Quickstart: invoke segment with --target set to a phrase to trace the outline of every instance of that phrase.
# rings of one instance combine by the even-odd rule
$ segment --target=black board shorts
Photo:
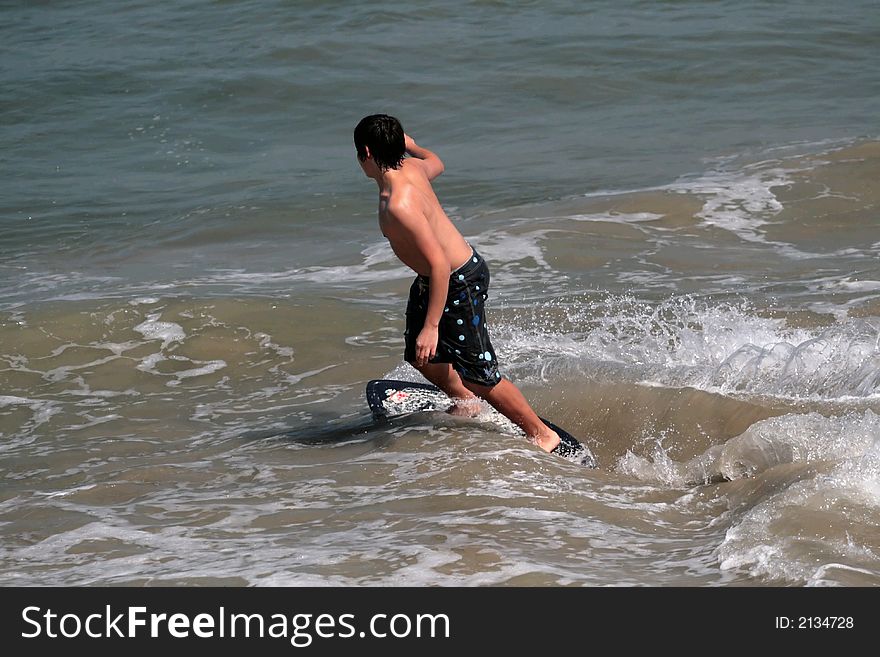
[[[448,295],[440,323],[437,353],[430,363],[450,363],[462,379],[479,385],[492,387],[501,380],[495,353],[489,338],[484,304],[487,298],[490,278],[489,270],[484,259],[474,250],[469,259],[450,275]],[[411,363],[415,361],[415,344],[426,318],[429,296],[429,277],[418,275],[410,288],[406,313],[405,350],[405,360]]]

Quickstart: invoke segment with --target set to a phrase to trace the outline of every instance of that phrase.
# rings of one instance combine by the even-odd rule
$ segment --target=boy
[[[443,210],[430,183],[443,172],[444,166],[437,154],[420,146],[404,132],[398,120],[388,115],[378,114],[364,117],[354,130],[354,140],[360,165],[366,176],[376,181],[379,189],[379,226],[398,258],[418,274],[410,290],[406,313],[405,358],[428,380],[456,401],[450,413],[474,415],[478,413],[478,397],[484,399],[521,428],[533,442],[546,451],[567,451],[558,434],[541,421],[517,387],[499,373],[495,353],[489,340],[483,304],[487,297],[490,277],[486,263],[462,236]]]

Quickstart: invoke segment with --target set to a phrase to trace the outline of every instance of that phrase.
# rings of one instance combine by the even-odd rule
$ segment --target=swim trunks
[[[484,304],[487,298],[490,279],[489,269],[484,259],[474,250],[469,259],[451,274],[446,304],[439,324],[437,353],[430,363],[450,363],[463,380],[492,388],[501,379],[494,350],[489,339]],[[405,350],[405,360],[411,363],[415,361],[415,342],[425,322],[428,307],[430,279],[419,274],[411,286],[406,313]]]

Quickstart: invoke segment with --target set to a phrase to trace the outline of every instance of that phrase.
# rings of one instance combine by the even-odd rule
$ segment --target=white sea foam
[[[14,434],[16,438],[12,440],[0,442],[0,451],[8,450],[34,441],[38,435],[34,431],[41,425],[45,424],[54,416],[61,412],[61,408],[57,402],[10,395],[0,395],[0,409],[15,406],[23,406],[29,409],[31,413],[30,418],[23,423]],[[0,437],[5,437],[1,431]]]
[[[546,260],[540,242],[549,232],[544,230],[538,230],[523,234],[515,234],[499,230],[490,230],[482,233],[473,238],[474,246],[493,268],[500,266],[508,266],[514,263],[518,263],[524,266],[529,266],[532,262],[539,270],[553,271]]]
[[[294,349],[291,347],[283,346],[279,345],[272,341],[272,337],[265,333],[259,332],[253,335],[259,342],[261,348],[273,351],[280,357],[288,359],[292,359],[294,355]]]
[[[230,269],[218,269],[209,275],[190,282],[194,285],[211,284],[245,285],[258,287],[305,282],[325,285],[350,287],[352,285],[413,278],[411,269],[400,263],[385,240],[370,245],[361,252],[362,262],[355,264],[304,267],[272,272],[252,272]],[[547,231],[537,231],[522,235],[517,235],[503,231],[491,230],[473,237],[474,245],[489,263],[493,271],[505,269],[505,284],[520,284],[526,280],[533,281],[537,277],[550,278],[553,274],[552,269],[546,260],[540,243]]]
[[[162,349],[173,343],[185,340],[186,335],[182,327],[178,324],[171,322],[159,321],[161,314],[150,314],[145,321],[134,327],[134,330],[142,334],[147,340],[163,340]]]
[[[659,447],[650,459],[629,453],[617,464],[620,471],[640,479],[680,487],[724,479],[731,480],[747,478],[756,481],[743,496],[740,488],[730,489],[729,511],[714,520],[713,524],[731,524],[715,552],[722,571],[743,571],[754,577],[799,584],[823,585],[845,583],[850,569],[876,574],[880,568],[877,540],[880,491],[880,417],[870,410],[828,417],[815,412],[801,414],[793,413],[756,422],[745,432],[684,463],[675,462]]]
[[[849,455],[832,463],[826,468],[819,468],[784,486],[768,488],[768,494],[734,522],[716,552],[721,569],[746,571],[751,575],[796,583],[831,585],[845,581],[846,573],[835,572],[841,562],[845,563],[844,571],[853,568],[875,573],[880,569],[880,555],[876,539],[880,527],[877,523],[880,501],[880,425],[876,415],[865,414],[861,434],[854,442],[864,444],[866,448],[848,446]],[[834,445],[827,457],[840,456],[839,445]],[[847,420],[851,424],[858,424],[858,418]],[[800,531],[790,532],[791,526],[798,526]]]
[[[639,223],[655,221],[663,218],[663,215],[649,212],[628,213],[608,212],[603,213],[566,215],[566,218],[576,221],[583,222],[614,223]]]
[[[498,325],[492,339],[503,363],[517,370],[519,375],[559,376],[573,370],[580,377],[595,371],[598,365],[615,367],[616,375],[635,382],[676,387],[686,386],[726,394],[824,400],[879,397],[880,393],[880,322],[873,318],[844,318],[831,326],[808,329],[789,326],[784,319],[757,316],[748,305],[717,304],[682,296],[655,303],[640,302],[628,297],[613,297],[569,310],[565,323],[555,326],[542,319],[525,326]]]
[[[180,380],[211,374],[227,367],[227,363],[223,360],[201,361],[197,361],[193,360],[192,363],[199,366],[190,369],[174,372],[173,376],[174,380],[168,382],[169,387],[170,386],[179,384]],[[179,357],[174,358],[178,360],[190,360]]]
[[[664,188],[671,191],[705,198],[703,206],[696,216],[702,220],[703,225],[716,227],[734,234],[744,241],[772,246],[779,254],[792,259],[802,259],[816,256],[795,247],[792,243],[768,240],[762,227],[772,222],[773,218],[783,210],[783,205],[773,192],[773,188],[790,184],[792,170],[769,166],[766,162],[748,166],[736,171],[721,170],[709,172],[699,177],[682,179]]]
[[[876,449],[880,436],[880,416],[869,410],[828,416],[816,412],[787,414],[758,421],[741,434],[685,462],[675,462],[659,444],[649,458],[629,452],[617,463],[620,470],[644,480],[657,481],[670,486],[688,486],[708,481],[729,480],[756,477],[780,465],[859,459]]]
[[[165,355],[165,350],[173,344],[185,341],[187,335],[183,328],[177,323],[164,321],[160,321],[161,313],[149,314],[145,321],[133,328],[148,340],[161,340],[162,344],[158,352],[143,357],[136,367],[141,371],[170,378],[166,385],[173,387],[179,385],[183,380],[212,374],[227,367],[226,361],[218,359],[204,361],[193,359],[179,355]],[[191,363],[194,367],[174,371],[168,373],[160,372],[157,368],[158,364],[168,360]]]
[[[172,387],[179,385],[182,380],[212,374],[227,367],[227,363],[220,359],[208,361],[193,360],[182,356],[165,356],[160,351],[145,357],[135,366],[138,370],[159,376],[167,377],[171,379],[165,384]],[[196,366],[185,370],[177,370],[169,373],[161,372],[157,369],[157,364],[167,360],[189,362]]]
[[[29,405],[37,402],[36,400],[32,400],[25,398],[14,396],[6,395],[2,395],[0,398],[0,408],[13,405]]]
[[[849,292],[854,291],[859,292],[880,290],[880,281],[870,280],[854,280],[847,277],[840,280],[831,281],[819,287],[824,291],[830,292],[841,291]]]
[[[137,347],[140,343],[133,341],[128,341],[123,343],[107,342],[97,342],[92,345],[97,348],[106,349],[112,352],[115,356],[121,356],[124,352]]]
[[[166,359],[161,353],[154,353],[143,358],[136,366],[138,370],[153,373],[158,373],[155,369],[156,364]]]
[[[344,286],[413,277],[412,271],[400,263],[386,241],[382,240],[369,245],[361,251],[362,262],[354,264],[344,264],[328,266],[311,266],[294,268],[271,272],[249,271],[241,269],[215,269],[208,275],[195,279],[191,284],[198,285],[208,284],[241,285],[257,287],[302,282]]]
[[[77,365],[62,366],[45,371],[42,376],[46,381],[56,382],[68,379],[73,372],[101,365],[117,359],[119,355],[115,354],[113,355],[104,357],[83,364]],[[80,345],[68,345],[55,351],[62,353],[66,348],[71,346],[76,347]],[[52,353],[53,356],[58,354]]]

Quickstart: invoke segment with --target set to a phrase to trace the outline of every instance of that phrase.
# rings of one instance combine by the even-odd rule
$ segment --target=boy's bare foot
[[[480,400],[476,397],[462,399],[455,399],[453,404],[446,412],[453,416],[462,417],[468,417],[472,418],[480,415],[482,408]]]
[[[558,434],[547,426],[539,435],[532,437],[533,442],[547,452],[552,452],[560,442],[560,438]]]

